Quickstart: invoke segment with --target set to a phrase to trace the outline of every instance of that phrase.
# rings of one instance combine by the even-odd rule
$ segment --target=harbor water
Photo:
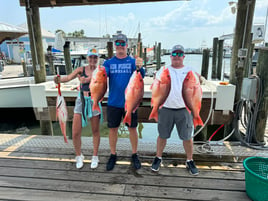
[[[194,68],[197,73],[201,74],[202,62],[202,54],[185,54],[184,65],[186,66],[190,66]],[[230,73],[230,70],[231,58],[223,58],[222,65],[222,75],[225,73]],[[165,55],[161,57],[161,61],[164,61],[165,63],[165,65],[170,65],[171,62],[170,57],[169,55]],[[212,57],[210,57],[209,60],[208,78],[210,81],[211,76],[212,64]],[[222,78],[223,80],[223,77]]]

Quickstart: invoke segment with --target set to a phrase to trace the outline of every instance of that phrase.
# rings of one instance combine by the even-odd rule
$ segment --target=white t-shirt
[[[182,90],[183,82],[188,72],[192,70],[193,71],[195,70],[191,67],[185,66],[182,68],[178,69],[174,68],[170,65],[166,66],[169,70],[170,75],[171,79],[171,87],[169,95],[166,100],[163,106],[169,108],[175,109],[184,108],[186,107],[182,96]],[[161,69],[157,72],[156,77],[156,79],[160,79],[160,75],[162,71],[163,67],[161,67]]]

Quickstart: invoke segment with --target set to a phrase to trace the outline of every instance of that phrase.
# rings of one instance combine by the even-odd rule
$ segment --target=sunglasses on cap
[[[117,46],[121,46],[120,45],[123,47],[126,46],[126,42],[115,42],[116,47]]]
[[[177,56],[182,57],[184,56],[184,53],[182,52],[173,52],[172,55],[173,57]]]

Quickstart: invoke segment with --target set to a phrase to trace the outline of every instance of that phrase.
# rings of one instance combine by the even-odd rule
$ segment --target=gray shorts
[[[178,109],[174,109],[162,107],[158,112],[158,127],[159,137],[163,139],[167,139],[170,138],[171,133],[174,127],[175,124],[176,126],[179,138],[182,140],[190,140],[194,132],[193,121],[192,115],[190,115],[186,108]]]
[[[76,100],[75,104],[74,113],[77,113],[82,115],[82,102],[80,97],[77,97]],[[92,116],[96,116],[100,115],[100,112],[95,110],[96,111],[92,111]],[[91,108],[93,103],[93,102],[91,99]]]

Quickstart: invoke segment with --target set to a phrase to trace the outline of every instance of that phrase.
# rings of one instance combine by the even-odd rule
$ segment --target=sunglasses
[[[184,56],[184,53],[182,52],[173,52],[172,55],[173,57],[177,56],[182,57]]]
[[[91,55],[93,56],[89,56],[89,58],[96,59],[99,57],[97,56]]]
[[[115,42],[116,47],[117,46],[121,46],[120,45],[123,47],[126,46],[126,42]]]

